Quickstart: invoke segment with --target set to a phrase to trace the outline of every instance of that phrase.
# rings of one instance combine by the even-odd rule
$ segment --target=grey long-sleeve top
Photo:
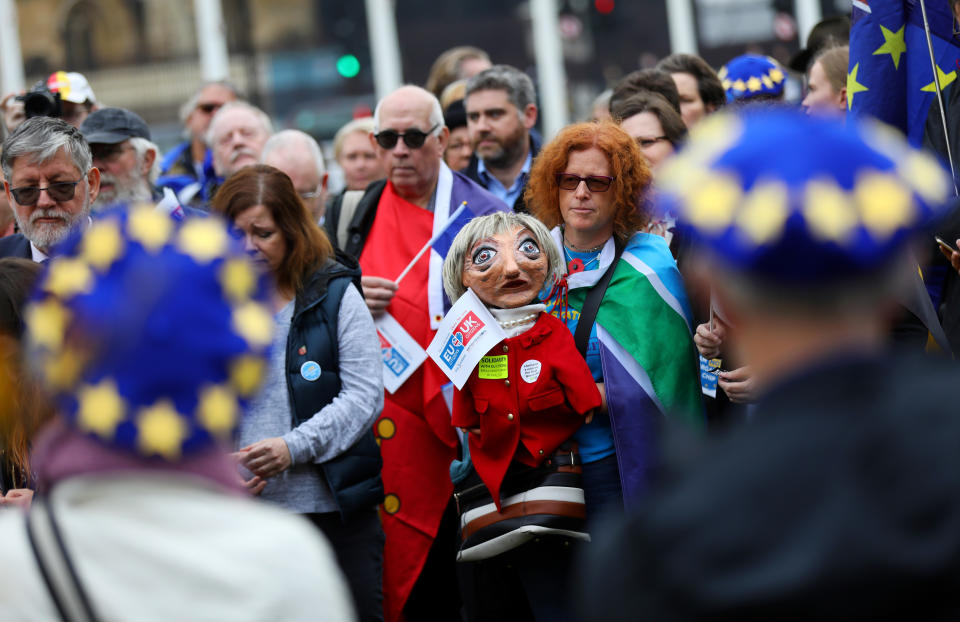
[[[294,306],[293,300],[275,315],[275,330],[273,346],[265,384],[251,405],[241,426],[238,447],[243,447],[265,438],[282,437],[287,444],[293,463],[290,469],[270,479],[260,497],[299,513],[332,512],[337,510],[332,494],[315,464],[324,462],[342,453],[354,444],[371,426],[383,408],[382,360],[373,320],[358,290],[351,284],[345,290],[339,309],[337,330],[341,385],[341,391],[330,403],[298,427],[291,429],[292,414],[285,375],[286,343],[291,323]]]

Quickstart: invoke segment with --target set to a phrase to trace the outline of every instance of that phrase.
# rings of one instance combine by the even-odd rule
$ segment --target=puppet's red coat
[[[463,389],[455,392],[452,420],[454,426],[465,428],[480,427],[481,434],[469,434],[469,448],[474,467],[499,507],[499,489],[510,462],[514,460],[533,467],[548,457],[582,425],[585,414],[601,405],[601,397],[586,362],[576,349],[573,337],[563,322],[546,313],[540,313],[536,323],[526,332],[498,343],[472,372]]]

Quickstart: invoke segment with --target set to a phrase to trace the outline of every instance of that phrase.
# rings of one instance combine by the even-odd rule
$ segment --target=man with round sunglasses
[[[12,208],[20,233],[0,239],[0,257],[24,257],[40,263],[49,257],[54,247],[76,229],[84,230],[90,221],[90,209],[99,192],[100,172],[93,166],[90,149],[79,130],[60,119],[49,117],[36,117],[23,122],[5,141],[0,159],[4,177],[4,190]]]
[[[509,210],[508,206],[466,176],[450,170],[442,160],[449,135],[437,97],[418,86],[403,86],[385,97],[377,106],[371,142],[388,176],[362,191],[346,192],[330,206],[324,223],[330,236],[342,250],[360,259],[364,299],[375,318],[392,317],[425,350],[450,306],[442,290],[442,261],[457,231],[474,216]],[[394,391],[385,395],[384,409],[375,426],[384,462],[383,477],[387,494],[382,511],[384,534],[384,619],[455,619],[460,613],[455,562],[456,515],[451,506],[452,487],[449,466],[457,457],[457,439],[442,392],[449,380],[430,358]],[[429,240],[436,238],[429,251],[412,261]],[[464,202],[465,210],[455,214]]]

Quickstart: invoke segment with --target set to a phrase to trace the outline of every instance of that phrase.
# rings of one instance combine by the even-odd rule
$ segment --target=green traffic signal
[[[336,63],[337,72],[344,78],[352,78],[357,76],[360,71],[360,62],[354,55],[348,54],[339,57]]]

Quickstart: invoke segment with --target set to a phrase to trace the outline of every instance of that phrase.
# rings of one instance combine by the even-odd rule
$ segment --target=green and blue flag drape
[[[696,428],[704,425],[697,353],[692,337],[694,326],[690,307],[679,271],[664,238],[649,233],[636,233],[630,238],[615,269],[596,316],[597,335],[609,414],[617,445],[617,456],[625,502],[629,505],[641,497],[648,487],[662,423],[666,417],[685,422]],[[588,291],[601,279],[616,255],[612,237],[600,252],[597,269],[567,275],[570,311],[578,318]],[[555,227],[551,233],[558,248],[562,248],[562,233]],[[556,309],[561,314],[569,311]]]
[[[936,93],[936,89],[919,0],[854,0],[853,5],[849,65],[847,81],[847,100],[850,113],[857,116],[870,115],[902,130],[915,147],[922,143],[924,126]],[[960,35],[955,33],[957,27],[947,0],[925,0],[926,9],[941,90],[952,84],[960,72]]]

